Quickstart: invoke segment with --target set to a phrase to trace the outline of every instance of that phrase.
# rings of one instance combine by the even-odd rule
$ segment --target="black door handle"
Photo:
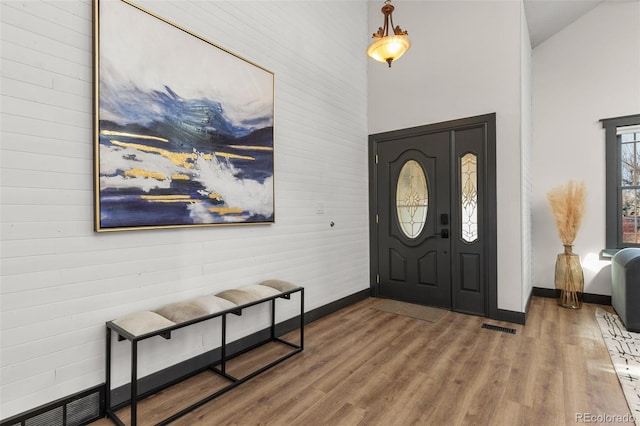
[[[442,229],[440,235],[443,238],[449,238],[449,230],[445,228],[446,229]]]

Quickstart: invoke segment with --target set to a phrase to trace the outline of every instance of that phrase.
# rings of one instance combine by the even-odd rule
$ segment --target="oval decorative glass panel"
[[[400,228],[407,237],[413,239],[419,235],[425,226],[428,209],[428,187],[426,177],[424,171],[419,163],[414,160],[408,160],[403,166],[400,172],[396,189],[396,207]]]

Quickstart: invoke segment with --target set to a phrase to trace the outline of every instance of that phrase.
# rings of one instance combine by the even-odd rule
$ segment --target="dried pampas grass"
[[[572,246],[581,224],[585,207],[586,193],[586,187],[583,181],[577,182],[570,180],[566,185],[557,187],[547,193],[547,197],[557,226],[560,239],[563,245]]]

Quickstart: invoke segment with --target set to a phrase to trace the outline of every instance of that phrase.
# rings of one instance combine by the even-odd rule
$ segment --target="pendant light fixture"
[[[391,0],[386,0],[381,10],[384,15],[384,26],[379,28],[377,32],[372,35],[375,40],[367,49],[367,55],[373,59],[380,62],[387,62],[390,68],[392,62],[402,56],[411,46],[411,42],[407,35],[407,31],[403,31],[398,25],[394,29],[392,15],[395,8],[391,4]],[[392,28],[393,34],[389,35],[389,28]]]

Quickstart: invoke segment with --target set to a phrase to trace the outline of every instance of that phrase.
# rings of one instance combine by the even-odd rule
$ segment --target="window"
[[[621,202],[622,224],[622,244],[640,244],[640,224],[639,220],[640,210],[640,126],[619,127],[617,132],[621,143]]]
[[[615,250],[627,247],[640,247],[640,115],[613,118],[601,120],[606,131],[606,245],[608,250]]]

